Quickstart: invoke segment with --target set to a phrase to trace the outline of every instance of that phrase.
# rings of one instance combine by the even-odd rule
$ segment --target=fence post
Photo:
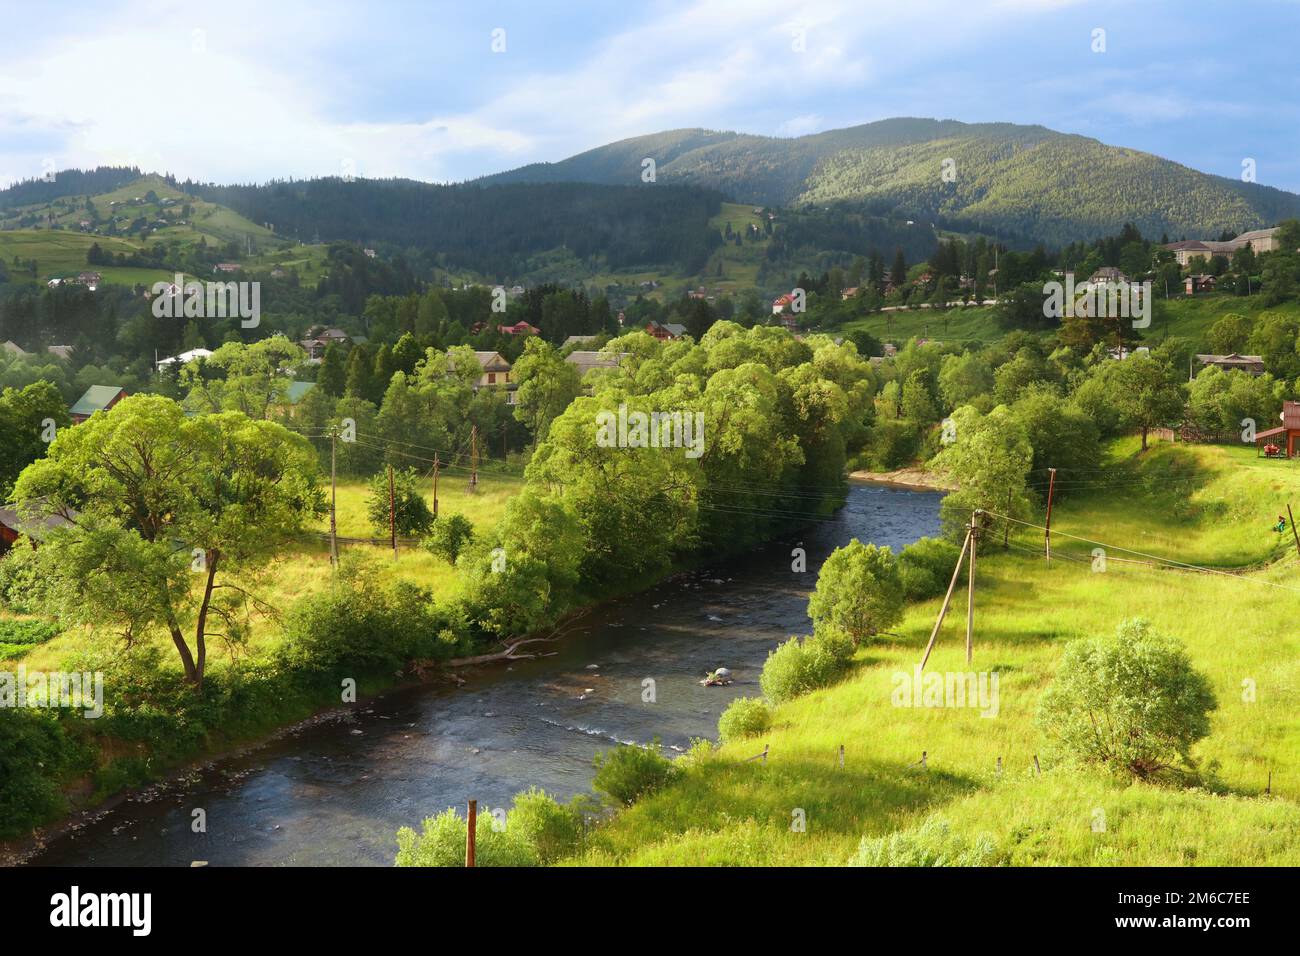
[[[466,850],[466,859],[465,866],[469,868],[475,868],[477,800],[471,799],[468,803]]]

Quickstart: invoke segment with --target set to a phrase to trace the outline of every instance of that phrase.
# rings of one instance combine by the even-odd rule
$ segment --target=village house
[[[599,335],[570,335],[561,343],[561,350],[572,346],[581,345],[585,345],[595,341],[599,338]]]
[[[1216,287],[1217,281],[1215,276],[1211,275],[1196,274],[1187,276],[1184,281],[1184,289],[1186,294],[1191,295],[1206,292],[1213,292]]]
[[[1,349],[17,358],[22,358],[29,357],[31,354],[16,343],[11,340],[7,340],[0,344]]]
[[[498,352],[494,351],[475,351],[474,355],[480,368],[480,377],[474,386],[476,390],[482,387],[511,386],[511,363]]]
[[[684,325],[673,323],[659,323],[652,320],[645,326],[645,331],[653,337],[662,341],[674,340],[686,335],[687,330]]]
[[[342,330],[337,328],[314,327],[308,331],[306,338],[298,343],[307,353],[308,361],[313,364],[319,363],[323,358],[325,351],[330,344],[345,342],[353,338]]]
[[[539,328],[533,326],[526,321],[522,320],[511,326],[501,325],[497,326],[498,332],[505,335],[540,335],[541,331]]]
[[[174,364],[185,365],[191,361],[199,358],[206,359],[212,355],[212,351],[204,348],[196,348],[179,354],[175,356],[168,357],[161,359],[156,362],[156,369],[161,370],[164,366]]]
[[[608,353],[597,351],[574,351],[565,357],[565,361],[575,366],[579,372],[580,378],[585,376],[594,369],[615,368],[620,366],[622,361],[631,353]]]
[[[1300,402],[1287,400],[1283,404],[1283,409],[1280,416],[1282,426],[1256,432],[1255,439],[1257,447],[1262,450],[1271,445],[1280,452],[1279,442],[1285,437],[1285,454],[1288,459],[1294,457],[1296,440],[1300,433]],[[1267,449],[1271,454],[1273,449]]]
[[[127,394],[124,389],[118,386],[104,385],[97,385],[89,387],[70,409],[70,415],[74,425],[84,422],[97,412],[109,410],[121,401]]]
[[[217,263],[214,267],[213,272],[231,273],[240,271],[242,267],[237,263],[230,263]]]
[[[23,517],[15,507],[0,505],[0,555],[2,555],[16,543],[19,537],[24,535],[34,543],[41,542],[50,530],[68,525],[70,522],[61,515],[52,515],[41,517]]]
[[[792,294],[783,294],[772,301],[772,314],[777,315],[782,314],[786,309],[792,306],[794,300]]]
[[[1262,356],[1256,355],[1242,355],[1234,353],[1228,355],[1196,354],[1197,360],[1204,366],[1215,366],[1225,371],[1236,370],[1243,371],[1253,376],[1263,375],[1265,369]]]
[[[1229,258],[1237,251],[1248,246],[1257,254],[1276,250],[1281,246],[1277,236],[1278,227],[1244,232],[1231,240],[1222,241],[1210,240],[1183,240],[1167,244],[1163,247],[1173,252],[1179,265],[1185,267],[1198,257],[1207,261],[1217,255]]]

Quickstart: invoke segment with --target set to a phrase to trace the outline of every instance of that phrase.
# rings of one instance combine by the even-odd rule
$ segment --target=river
[[[49,844],[29,862],[39,865],[189,866],[195,860],[218,866],[322,865],[392,865],[396,829],[476,798],[481,812],[508,806],[514,794],[535,784],[563,800],[590,788],[593,755],[620,742],[645,742],[658,735],[670,754],[696,737],[716,738],[717,717],[734,696],[759,696],[758,677],[768,652],[787,636],[807,632],[806,600],[824,556],[853,537],[896,548],[938,531],[939,494],[853,482],[844,508],[795,539],[770,543],[739,559],[669,580],[650,590],[593,611],[547,657],[478,669],[462,687],[416,688],[364,701],[340,720],[315,724],[240,756],[213,762],[179,780],[143,791]],[[731,668],[737,679],[730,687],[704,688],[697,681],[719,665]],[[807,551],[807,572],[793,573],[791,551],[798,546]],[[192,832],[196,808],[206,815],[206,832]],[[654,703],[642,702],[645,678],[654,680]]]

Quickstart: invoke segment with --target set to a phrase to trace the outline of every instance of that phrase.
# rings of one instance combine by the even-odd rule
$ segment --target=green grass
[[[1112,560],[1124,554],[1111,546],[1105,573],[1092,571],[1091,544],[1054,535],[1054,561],[1043,561],[1041,531],[1012,534],[1010,552],[987,544],[978,561],[973,670],[1000,673],[1000,711],[988,719],[972,709],[893,707],[893,674],[913,672],[937,614],[938,600],[912,606],[892,637],[859,651],[854,672],[842,682],[774,709],[773,730],[757,739],[724,745],[714,757],[687,770],[678,782],[601,826],[584,862],[635,864],[841,864],[852,855],[861,837],[916,826],[932,813],[944,816],[962,836],[992,835],[1007,862],[1037,865],[1300,864],[1300,642],[1289,610],[1298,595],[1260,582],[1300,589],[1294,543],[1269,529],[1274,517],[1300,490],[1300,467],[1285,462],[1257,460],[1241,449],[1160,445],[1140,457],[1132,440],[1118,442],[1096,486],[1058,501],[1052,530],[1194,563],[1273,563],[1242,577],[1161,570]],[[1047,766],[1040,777],[1030,768],[1045,746],[1033,716],[1069,639],[1113,632],[1120,620],[1140,615],[1185,643],[1195,665],[1209,677],[1219,701],[1211,735],[1194,750],[1214,785],[1201,789],[1127,783],[1096,773]],[[963,607],[945,625],[927,670],[965,671]],[[795,807],[807,814],[807,833],[790,832]],[[771,744],[768,764],[741,761]],[[1244,681],[1255,682],[1255,701],[1243,700]],[[1105,832],[1091,829],[1097,810],[1105,814]],[[845,768],[838,768],[839,745],[845,745]],[[914,765],[927,752],[927,769]],[[1272,794],[1263,795],[1272,770]]]
[[[330,588],[333,577],[327,541],[306,539],[300,544],[285,549],[251,590],[281,613],[299,599]],[[436,600],[449,600],[457,594],[462,583],[455,566],[415,545],[402,545],[395,559],[386,544],[340,544],[340,552],[374,560],[384,568],[385,577],[410,581],[431,589]],[[439,514],[463,513],[474,525],[476,536],[491,533],[510,499],[522,487],[520,482],[486,473],[480,476],[479,491],[470,494],[463,479],[439,480]],[[362,480],[339,481],[336,513],[338,534],[342,537],[367,538],[382,537],[366,518],[367,484]],[[57,669],[75,647],[86,640],[86,634],[77,630],[32,647],[25,660],[30,668]],[[283,640],[279,623],[264,614],[254,614],[247,652],[257,656],[271,653]],[[214,642],[210,649],[209,670],[220,670],[229,660],[227,653]],[[166,654],[165,665],[179,671],[179,664],[174,654]],[[311,529],[317,532],[328,532],[327,516]],[[425,498],[432,503],[431,492]]]

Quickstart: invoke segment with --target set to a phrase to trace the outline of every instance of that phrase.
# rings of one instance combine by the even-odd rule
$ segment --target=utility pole
[[[469,488],[471,492],[476,491],[477,483],[477,466],[478,462],[477,441],[477,426],[473,425],[471,432],[471,474]]]
[[[1288,501],[1287,508],[1287,512],[1289,521],[1296,543],[1298,555],[1300,555],[1300,532],[1297,531],[1294,520],[1290,503]]]
[[[1045,527],[1045,551],[1046,559],[1049,563],[1051,556],[1050,543],[1050,526],[1052,510],[1053,496],[1056,473],[1056,468],[1049,468],[1050,475]]]
[[[337,426],[332,426],[330,431],[331,445],[331,492],[330,515],[330,557],[332,567],[337,568],[338,562],[338,555],[336,525],[336,448]]]
[[[440,465],[439,455],[436,451],[433,468],[433,515],[436,520],[438,516],[438,493],[437,488]]]
[[[390,509],[390,534],[391,544],[395,559],[397,556],[397,547],[395,525],[395,499],[393,467],[389,463],[388,468],[389,501]]]
[[[971,663],[973,654],[973,620],[975,593],[976,548],[978,536],[980,511],[975,511],[972,515],[970,530],[970,548],[968,568],[968,607],[966,637],[966,654],[967,664]]]
[[[969,529],[957,562],[942,606],[933,628],[920,665],[923,669],[927,662],[936,640],[940,628],[948,610],[963,562],[967,555],[972,539],[971,531]]]

